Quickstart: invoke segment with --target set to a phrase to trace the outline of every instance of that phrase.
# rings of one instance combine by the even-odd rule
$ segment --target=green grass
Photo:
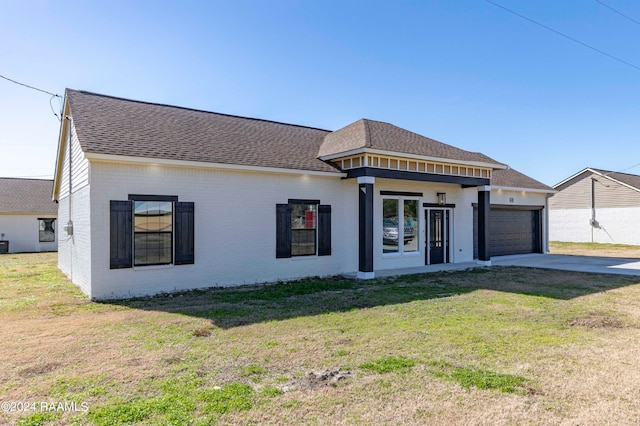
[[[525,385],[532,381],[520,376],[500,373],[487,370],[464,367],[457,367],[445,362],[431,362],[430,365],[432,367],[431,372],[437,377],[441,377],[459,383],[462,387],[467,388],[474,387],[480,389],[496,389],[502,392],[509,393],[526,393]]]
[[[603,354],[624,340],[628,348],[640,343],[635,322],[640,286],[638,278],[497,267],[359,281],[340,278],[312,279],[261,286],[186,292],[178,295],[99,303],[90,302],[57,271],[53,254],[0,257],[0,309],[4,342],[0,354],[6,362],[0,366],[1,392],[19,399],[88,402],[88,413],[26,413],[21,417],[0,414],[0,423],[117,425],[122,424],[244,424],[399,423],[419,424],[451,421],[450,412],[461,412],[460,424],[518,397],[521,404],[535,403],[560,417],[546,418],[551,424],[572,410],[570,397],[552,395],[563,385],[556,381],[578,377],[594,368],[613,368],[605,359],[595,362],[574,354]],[[573,318],[588,318],[595,311],[625,323],[624,339],[614,330],[569,326]],[[340,369],[354,373],[338,383],[309,382],[308,372]],[[510,417],[508,423],[528,423],[526,412],[520,417]],[[629,402],[617,401],[616,410],[633,405],[632,397]],[[635,360],[620,358],[619,366],[631,365]]]
[[[415,365],[415,361],[401,357],[400,358],[390,357],[384,357],[386,358],[381,358],[374,361],[360,364],[359,368],[360,368],[366,371],[371,371],[379,373],[400,372],[404,372],[410,370]]]

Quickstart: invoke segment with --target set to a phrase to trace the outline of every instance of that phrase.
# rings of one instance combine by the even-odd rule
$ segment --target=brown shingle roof
[[[57,215],[58,208],[57,204],[52,201],[52,192],[53,180],[31,179],[7,178],[0,178],[0,214],[25,213]]]
[[[79,142],[84,152],[139,157],[279,168],[340,173],[337,169],[317,158],[365,147],[395,152],[461,161],[486,163],[503,165],[484,154],[466,151],[383,122],[362,119],[334,132],[320,129],[265,120],[228,115],[173,106],[150,103],[67,89],[66,94]],[[515,171],[495,170],[493,185],[541,189],[551,189],[545,185]]]
[[[339,173],[336,169],[317,158],[317,153],[327,131],[319,129],[264,120],[247,118],[164,105],[147,103],[68,89],[66,93],[80,144],[84,152],[166,159],[305,170]]]
[[[640,176],[637,175],[618,172],[609,171],[600,169],[591,168],[591,169],[618,181],[626,184],[636,189],[640,190]]]
[[[554,189],[548,186],[513,169],[509,168],[510,169],[499,170],[495,170],[492,172],[491,185],[494,186],[517,188],[537,189],[542,190],[547,190],[554,193]]]
[[[369,148],[416,155],[462,161],[490,163],[500,165],[502,164],[481,153],[471,152],[434,140],[401,128],[388,123],[365,119],[361,119],[343,128],[326,135],[319,152],[320,157],[337,154],[361,148]]]

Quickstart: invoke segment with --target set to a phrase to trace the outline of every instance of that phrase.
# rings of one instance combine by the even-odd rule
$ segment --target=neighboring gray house
[[[492,255],[547,252],[546,199],[554,190],[482,154],[466,151],[382,122],[363,119],[333,131],[118,98],[81,91],[66,90],[53,193],[59,204],[59,220],[66,229],[59,248],[59,268],[92,299],[116,298],[215,286],[223,286],[352,273],[363,279],[375,277],[377,271],[444,263],[477,262],[488,265]]]
[[[0,253],[57,251],[57,235],[56,222],[58,206],[51,199],[53,180],[9,178],[0,178]]]
[[[553,186],[558,192],[549,202],[550,228],[550,239],[554,241],[575,242],[591,242],[640,245],[640,176],[636,175],[591,168],[587,168]]]

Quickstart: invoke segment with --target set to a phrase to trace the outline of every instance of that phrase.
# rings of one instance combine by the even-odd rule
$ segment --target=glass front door
[[[450,211],[443,209],[431,209],[425,211],[425,218],[428,225],[428,232],[426,256],[426,264],[436,264],[447,263],[450,261],[449,256],[449,233]]]

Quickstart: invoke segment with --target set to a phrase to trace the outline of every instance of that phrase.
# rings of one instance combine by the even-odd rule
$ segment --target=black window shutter
[[[132,268],[132,237],[133,231],[132,227],[133,215],[133,201],[122,201],[110,200],[110,269]]]
[[[291,226],[291,219],[292,207],[288,204],[276,204],[276,258],[291,258],[291,241],[292,237]]]
[[[187,264],[194,264],[194,202],[175,202],[175,259],[174,264],[178,265]]]
[[[331,205],[318,205],[318,255],[320,256],[331,255]]]

